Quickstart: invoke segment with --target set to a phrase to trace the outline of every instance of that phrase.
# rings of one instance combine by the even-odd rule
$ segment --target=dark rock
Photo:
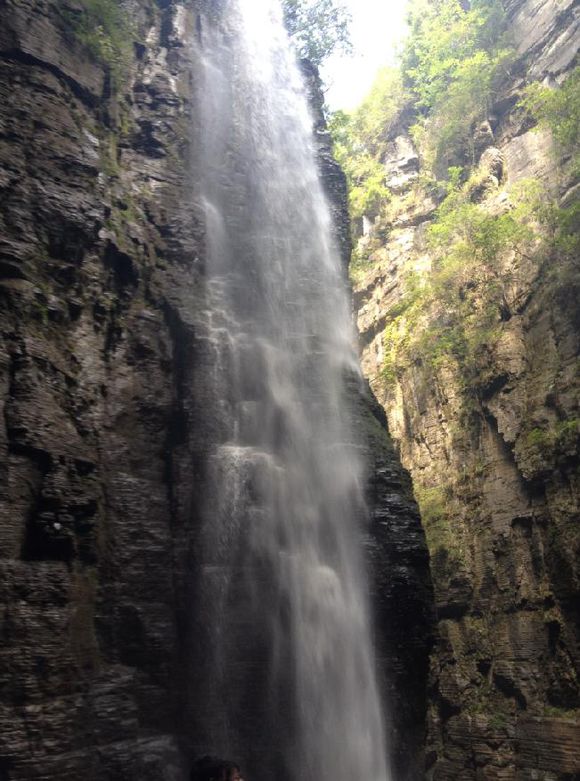
[[[2,192],[2,279],[0,315],[0,400],[5,424],[0,432],[0,505],[2,637],[0,732],[0,776],[12,779],[147,778],[182,779],[185,770],[178,745],[177,635],[183,563],[191,520],[188,499],[181,507],[174,496],[175,472],[183,474],[183,485],[193,486],[191,458],[172,427],[182,405],[176,360],[182,357],[183,333],[169,324],[165,312],[189,306],[175,292],[196,282],[188,258],[198,252],[194,218],[183,232],[178,221],[186,184],[178,154],[160,165],[136,146],[118,143],[123,131],[109,124],[120,96],[105,94],[106,69],[89,56],[62,23],[62,3],[4,3],[0,11],[0,57],[1,83],[0,188]],[[156,81],[154,99],[128,103],[135,126],[164,127],[164,148],[182,138],[179,122],[190,113],[187,101]],[[135,22],[148,37],[124,90],[137,93],[160,55],[161,10],[150,13],[137,7]],[[141,218],[153,198],[175,216],[173,221]],[[183,95],[189,95],[188,62],[182,58],[176,83]],[[183,264],[173,273],[169,263]]]
[[[379,666],[383,688],[389,743],[392,753],[393,772],[397,779],[412,781],[421,777],[423,773],[429,656],[434,641],[435,619],[428,553],[408,473],[401,467],[388,432],[384,412],[368,387],[358,397],[358,413],[362,434],[368,444],[368,500],[370,521],[365,545],[371,568],[371,588]]]
[[[0,5],[0,401],[0,633],[2,644],[0,712],[0,777],[13,781],[41,777],[49,781],[88,779],[182,781],[199,738],[189,720],[192,702],[192,564],[195,558],[199,495],[208,441],[219,434],[203,423],[212,391],[207,379],[215,359],[204,337],[204,230],[190,161],[195,159],[191,76],[198,3],[175,0],[130,3],[136,39],[122,85],[112,83],[110,69],[77,41],[62,11],[80,12],[74,0],[4,0]],[[377,450],[372,449],[372,522],[367,544],[375,575],[382,660],[398,718],[391,723],[399,766],[410,753],[420,762],[423,724],[431,597],[424,544],[408,484],[381,422],[371,420]],[[316,129],[321,167],[337,225],[337,239],[346,265],[350,249],[344,176],[332,159],[329,136],[319,120]],[[315,112],[320,120],[320,93],[313,89]]]

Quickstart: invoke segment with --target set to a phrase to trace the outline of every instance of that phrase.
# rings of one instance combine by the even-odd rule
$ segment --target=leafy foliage
[[[394,305],[384,314],[387,324],[383,332],[381,377],[384,389],[396,397],[404,385],[403,377],[416,370],[443,390],[447,384],[456,392],[461,411],[448,434],[465,444],[465,434],[476,437],[481,415],[481,400],[497,380],[498,356],[512,332],[508,322],[525,308],[531,294],[538,291],[558,310],[572,311],[580,292],[577,269],[580,252],[580,203],[573,199],[574,174],[580,174],[578,138],[580,123],[580,68],[576,68],[561,86],[554,88],[532,83],[525,91],[521,104],[539,123],[551,129],[560,162],[564,162],[567,196],[560,202],[534,178],[502,187],[503,160],[491,149],[476,167],[476,129],[490,114],[499,85],[509,69],[513,51],[508,40],[502,3],[496,0],[411,0],[410,32],[399,68],[383,71],[363,105],[349,115],[339,111],[330,119],[336,154],[348,176],[352,216],[357,220],[364,215],[374,220],[371,232],[358,242],[351,267],[352,280],[368,275],[373,265],[389,262],[383,239],[390,230],[401,244]],[[458,478],[451,487],[427,482],[416,489],[432,555],[446,554],[454,566],[463,560],[453,521],[461,499]],[[569,458],[578,452],[579,421],[575,417],[549,425],[530,420],[531,429],[517,440],[529,462],[544,470],[554,457]],[[420,175],[392,194],[387,189],[384,164],[395,126],[405,126],[414,121],[410,132],[421,161]],[[402,258],[408,233],[400,227],[421,224],[414,236],[415,248],[406,261]],[[440,206],[428,228],[422,220],[430,218],[436,203]],[[488,126],[482,127],[480,139],[489,144]],[[503,716],[493,723],[500,729]]]
[[[505,27],[503,9],[498,0],[476,0],[467,7],[458,0],[436,0],[430,3],[423,0],[413,0],[408,19],[410,31],[402,58],[402,68],[406,84],[417,98],[418,107],[430,111],[447,99],[449,86],[464,79],[466,73],[471,73],[473,66],[485,62],[485,56],[494,57],[505,45],[504,31]]]
[[[316,65],[320,65],[326,58],[336,51],[349,51],[351,47],[349,35],[350,14],[344,6],[337,4],[335,0],[283,0],[284,21],[290,36],[297,48],[298,56],[311,62]]]
[[[394,123],[406,98],[406,93],[403,86],[400,72],[397,68],[383,67],[377,74],[368,95],[351,117],[351,132],[368,154],[378,157],[385,153],[385,141],[391,127]]]
[[[460,366],[464,382],[473,387],[486,378],[482,369],[486,354],[498,339],[501,332],[501,323],[512,316],[515,300],[513,275],[508,272],[504,261],[509,253],[519,253],[532,259],[537,236],[533,226],[538,206],[538,196],[531,185],[513,192],[511,208],[505,212],[493,213],[484,207],[469,201],[471,183],[469,179],[465,184],[452,186],[428,232],[428,240],[433,260],[430,274],[420,278],[409,272],[404,280],[404,294],[384,333],[383,346],[385,351],[383,380],[394,382],[397,369],[416,361],[428,368],[436,369],[450,360]],[[452,175],[456,181],[459,175],[456,170]]]
[[[553,234],[554,246],[559,256],[564,260],[568,260],[571,265],[575,267],[580,256],[580,202],[577,200],[569,206],[565,207],[561,207],[553,205],[546,207],[549,211],[546,215],[545,219],[549,219]]]
[[[349,202],[351,218],[358,220],[364,215],[371,217],[376,216],[382,203],[389,198],[389,192],[385,185],[385,175],[383,165],[363,149],[353,149],[346,139],[346,143],[335,142],[335,155],[346,174],[349,186]],[[344,115],[335,115],[333,119],[333,125],[336,129],[337,122],[341,120]]]
[[[448,570],[448,574],[456,574],[458,569],[464,565],[465,558],[460,534],[455,521],[455,505],[453,499],[453,491],[450,483],[434,486],[427,486],[417,480],[414,484],[415,497],[419,506],[426,536],[427,545],[435,563],[439,568]]]
[[[381,204],[389,198],[389,192],[385,184],[385,173],[381,159],[384,154],[388,129],[396,117],[404,100],[404,94],[399,71],[392,68],[384,68],[379,71],[369,94],[357,110],[350,114],[340,111],[334,113],[330,119],[329,126],[333,139],[335,156],[345,172],[348,180],[351,215],[354,221],[360,220],[363,216],[374,217],[378,214]]]
[[[500,0],[474,0],[467,9],[460,0],[412,0],[408,19],[410,30],[399,68],[386,68],[380,71],[369,94],[357,110],[349,114],[337,112],[331,120],[330,127],[335,143],[335,154],[346,172],[349,183],[352,215],[356,225],[362,215],[373,218],[379,213],[382,201],[388,198],[381,170],[390,128],[404,107],[416,111],[417,120],[410,133],[421,154],[423,174],[431,172],[444,179],[453,164],[470,165],[473,161],[472,137],[474,124],[486,116],[499,77],[508,64],[512,51],[506,38],[504,13]]]
[[[61,12],[67,27],[81,45],[87,48],[96,59],[108,65],[116,76],[120,76],[120,71],[126,66],[130,50],[131,32],[127,14],[118,0],[79,0],[79,11]]]
[[[504,13],[500,0],[474,0],[467,9],[459,0],[436,0],[432,2],[413,0],[409,16],[410,34],[407,40],[402,59],[403,82],[414,98],[420,117],[415,132],[415,138],[422,141],[423,155],[427,163],[441,174],[454,162],[468,164],[473,156],[470,147],[472,126],[486,116],[500,74],[507,68],[512,51],[506,36]],[[421,133],[428,119],[428,133]]]
[[[541,125],[549,127],[562,155],[571,157],[573,174],[580,175],[580,154],[579,150],[580,140],[580,66],[577,66],[571,73],[562,86],[553,89],[536,82],[528,86],[520,103]]]

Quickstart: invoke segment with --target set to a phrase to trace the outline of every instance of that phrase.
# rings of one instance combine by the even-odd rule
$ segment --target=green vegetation
[[[415,497],[419,506],[426,534],[429,551],[433,557],[437,551],[450,551],[454,546],[454,541],[449,524],[449,495],[445,487],[425,487],[417,483],[414,487]]]
[[[350,276],[355,282],[386,257],[383,248],[388,235],[420,213],[427,198],[440,204],[432,221],[415,234],[422,247],[398,268],[399,298],[386,315],[381,376],[386,388],[393,388],[408,368],[417,367],[441,387],[450,381],[461,394],[461,419],[455,422],[463,434],[477,431],[479,400],[496,377],[496,352],[508,321],[523,308],[530,282],[535,276],[547,296],[573,297],[578,287],[576,266],[580,248],[580,205],[577,200],[560,203],[535,180],[521,181],[507,189],[501,180],[503,163],[499,155],[475,166],[478,125],[489,116],[500,84],[508,75],[513,52],[507,35],[504,12],[500,0],[410,0],[409,33],[399,67],[382,70],[365,102],[353,113],[336,112],[329,120],[336,156],[347,174],[355,247]],[[520,104],[538,123],[552,130],[558,160],[566,162],[566,173],[579,173],[578,130],[580,123],[580,68],[576,68],[561,86],[553,89],[535,83],[527,88]],[[393,130],[402,117],[416,145],[422,171],[404,193],[389,192],[384,162]],[[567,453],[577,440],[576,421],[564,421],[552,430],[530,431],[527,446],[537,452]],[[440,492],[417,494],[431,534],[430,548],[443,531],[450,504]],[[363,216],[373,221],[372,232],[357,243]]]
[[[389,128],[397,116],[405,97],[400,72],[392,68],[383,68],[378,74],[368,96],[356,111],[350,114],[340,111],[331,116],[329,126],[333,138],[335,156],[346,174],[349,186],[350,213],[353,221],[359,222],[363,215],[372,218],[376,217],[382,204],[389,199],[389,192],[386,186],[384,167],[381,161],[386,149],[385,139]]]
[[[385,67],[378,71],[369,93],[356,111],[351,115],[342,114],[342,122],[337,125],[342,129],[342,135],[337,138],[340,148],[340,141],[354,149],[359,148],[375,158],[380,158],[385,151],[385,139],[394,121],[397,117],[406,96],[399,70],[395,68]]]
[[[118,200],[113,203],[111,207],[109,216],[105,219],[105,226],[115,237],[119,247],[129,255],[132,255],[135,249],[128,237],[130,233],[131,223],[133,225],[142,223],[144,219],[142,209],[135,200],[129,193],[125,193],[123,200]]]
[[[404,84],[412,97],[419,117],[411,133],[422,152],[423,162],[440,175],[444,175],[448,168],[455,163],[473,163],[472,129],[475,123],[486,117],[500,78],[505,72],[512,56],[512,49],[507,38],[504,10],[499,0],[475,0],[467,6],[459,0],[412,0],[409,16],[410,33],[403,53],[401,69]]]
[[[527,444],[532,447],[536,447],[539,449],[543,449],[548,442],[549,442],[551,438],[546,430],[538,427],[536,427],[528,432],[526,439]]]
[[[569,206],[562,207],[550,203],[548,210],[544,212],[544,222],[549,223],[552,233],[554,246],[560,256],[573,262],[577,260],[580,254],[580,202],[577,200]]]
[[[131,49],[132,31],[128,16],[118,0],[79,0],[79,10],[62,10],[61,14],[68,32],[83,46],[88,50],[95,59],[107,65],[116,79],[119,79],[123,71],[127,67]]]
[[[101,138],[99,147],[100,149],[100,164],[101,170],[108,178],[117,178],[120,174],[118,143],[118,139],[116,133],[105,133]]]
[[[556,448],[560,451],[565,451],[574,448],[576,448],[580,434],[580,419],[576,418],[572,418],[567,420],[557,422],[555,429],[555,442]]]
[[[419,506],[425,530],[428,547],[432,557],[443,554],[446,562],[452,565],[461,565],[464,561],[460,536],[453,527],[454,512],[453,499],[453,491],[450,485],[433,486],[427,487],[416,481],[414,485],[415,497]]]
[[[426,524],[436,524],[445,520],[448,513],[448,490],[444,487],[437,486],[428,488],[417,486],[415,490],[417,500],[421,507],[422,516]]]
[[[570,418],[570,419],[559,421],[551,427],[542,428],[536,427],[530,430],[525,437],[525,442],[527,446],[534,449],[542,456],[550,456],[555,452],[560,453],[572,450],[575,452],[580,434],[580,419],[576,418]]]
[[[472,187],[472,177],[462,185],[457,184],[458,172],[451,172],[452,185],[426,235],[432,261],[430,273],[420,276],[409,270],[403,279],[404,292],[400,302],[389,314],[389,323],[385,330],[383,380],[394,382],[397,373],[412,363],[419,363],[427,370],[439,369],[446,365],[461,366],[462,381],[472,389],[485,379],[484,367],[486,355],[496,342],[501,332],[501,323],[512,317],[514,306],[514,276],[506,268],[505,260],[507,253],[517,253],[532,260],[536,235],[533,225],[537,200],[530,185],[524,192],[513,191],[511,207],[505,212],[493,213],[481,205],[470,202],[469,197]]]
[[[504,12],[500,0],[475,0],[467,11],[459,0],[412,0],[409,15],[410,31],[399,67],[380,70],[368,96],[357,110],[349,114],[338,112],[332,116],[329,123],[335,146],[335,155],[345,171],[349,182],[351,214],[356,225],[363,215],[375,219],[388,199],[383,162],[390,129],[403,110],[414,113],[416,121],[409,131],[421,155],[424,184],[436,184],[435,176],[445,179],[454,166],[472,165],[474,161],[473,126],[486,117],[500,78],[508,67],[513,52],[506,37]]]
[[[580,175],[579,135],[580,131],[580,66],[577,66],[572,72],[565,82],[558,88],[550,88],[536,82],[528,86],[520,103],[541,125],[548,127],[551,131],[561,156],[570,156],[574,174]]]
[[[418,207],[428,194],[443,200],[425,236],[430,267],[403,269],[400,274],[402,294],[389,314],[383,338],[384,358],[381,374],[386,385],[395,384],[398,374],[414,363],[435,374],[446,368],[473,398],[487,382],[493,351],[506,323],[518,309],[520,290],[518,274],[532,264],[561,287],[580,250],[580,205],[576,203],[562,207],[541,191],[538,181],[524,180],[499,196],[501,183],[484,165],[473,169],[473,140],[475,124],[486,117],[499,80],[510,62],[511,50],[506,38],[504,13],[498,0],[475,0],[467,8],[458,0],[412,0],[409,21],[411,28],[399,69],[383,69],[364,103],[353,114],[337,113],[330,120],[336,155],[347,174],[355,239],[363,215],[374,221],[373,235],[358,245],[351,270],[354,280],[373,266],[373,256],[398,215]],[[521,104],[552,131],[562,153],[572,155],[577,147],[580,114],[579,67],[558,90],[531,84]],[[422,173],[409,192],[402,196],[388,192],[383,162],[390,129],[403,112],[414,112],[415,124],[410,128],[419,149]],[[442,164],[462,158],[464,165],[450,165],[443,173]],[[485,196],[498,194],[495,206]]]
[[[554,469],[555,465],[576,457],[580,449],[580,419],[573,416],[563,420],[547,422],[531,427],[533,421],[524,421],[524,426],[528,425],[516,441],[515,450],[517,456],[521,463],[525,465],[525,470],[528,477]]]
[[[299,57],[308,60],[318,66],[335,51],[350,51],[349,25],[351,20],[350,15],[346,8],[332,0],[283,0],[284,23],[295,45]]]
[[[498,52],[498,37],[500,41],[505,29],[503,6],[495,0],[476,0],[468,5],[457,0],[437,0],[433,3],[422,0],[412,0],[409,16],[410,35],[406,43],[402,61],[402,68],[407,84],[416,97],[418,108],[431,111],[447,99],[449,86],[461,80],[467,69],[471,71],[472,61],[480,65],[485,62],[485,57]]]
[[[497,88],[510,65],[511,53],[501,4],[496,0],[412,0],[411,31],[399,69],[384,70],[364,104],[356,112],[335,114],[330,123],[337,156],[348,176],[355,245],[363,215],[373,221],[372,229],[358,243],[351,268],[352,280],[376,267],[376,287],[363,292],[367,322],[382,299],[393,303],[388,311],[385,306],[373,322],[384,322],[380,392],[401,431],[405,457],[415,463],[413,480],[430,554],[436,589],[449,597],[452,587],[472,584],[468,538],[486,534],[492,508],[481,486],[495,468],[484,438],[487,412],[497,413],[489,399],[513,388],[512,373],[526,354],[526,371],[542,375],[542,364],[547,361],[545,401],[541,389],[527,401],[514,437],[515,459],[524,478],[531,481],[564,465],[567,471],[580,449],[580,421],[568,407],[572,372],[553,373],[552,345],[533,337],[539,314],[554,313],[556,318],[573,316],[579,290],[580,208],[574,189],[579,172],[580,67],[557,89],[535,84],[526,89],[518,111],[494,106]],[[463,647],[458,639],[455,677],[464,681],[462,709],[502,740],[513,725],[520,697],[508,698],[493,672],[493,635],[480,623],[475,631],[465,615],[460,624],[470,629]],[[518,162],[506,173],[515,146],[503,157],[493,144],[509,128],[531,126],[522,109],[552,132],[560,182],[531,179],[508,185],[517,174]],[[387,144],[410,128],[420,160],[420,175],[390,193],[385,164],[393,156]],[[571,567],[577,539],[577,526],[564,511],[546,530],[546,544],[564,567]],[[578,712],[546,707],[544,716],[578,719]],[[508,443],[512,432],[498,415],[498,429]],[[442,453],[450,447],[454,464],[446,473]],[[429,426],[443,426],[433,450]],[[545,581],[546,602],[554,603],[549,580]],[[500,119],[497,131],[491,116]]]
[[[49,317],[48,306],[46,302],[46,298],[44,296],[40,297],[37,296],[30,304],[31,313],[32,317],[40,322],[45,329],[49,324]]]
[[[499,711],[495,711],[489,718],[488,722],[489,726],[492,730],[501,730],[505,728],[509,725],[511,720],[506,713],[503,713]]]
[[[569,709],[553,706],[545,706],[543,713],[544,716],[548,718],[556,718],[580,722],[580,709]]]

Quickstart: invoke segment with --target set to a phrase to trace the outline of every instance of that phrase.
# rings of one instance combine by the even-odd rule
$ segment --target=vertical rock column
[[[357,422],[367,443],[369,525],[365,538],[370,575],[375,632],[394,777],[399,781],[413,781],[423,776],[425,750],[429,660],[435,632],[434,602],[427,546],[408,472],[403,468],[389,431],[386,415],[369,386],[362,388],[356,381],[352,387],[353,403],[357,411]],[[321,86],[317,71],[304,61],[303,70],[309,89],[321,172],[336,226],[336,239],[347,271],[351,250],[350,223],[345,175],[333,158],[332,145],[324,117]]]
[[[183,559],[192,526],[191,497],[195,484],[188,403],[183,394],[195,352],[192,315],[198,308],[201,240],[185,164],[189,142],[191,75],[188,65],[192,18],[183,3],[132,3],[124,50],[95,46],[104,30],[81,31],[82,3],[7,1],[0,7],[0,184],[2,204],[0,250],[0,472],[0,592],[1,614],[0,777],[8,779],[181,778],[178,746],[180,689],[177,679]]]

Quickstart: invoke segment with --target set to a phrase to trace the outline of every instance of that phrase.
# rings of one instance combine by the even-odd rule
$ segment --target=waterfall
[[[201,153],[198,161],[207,229],[207,288],[206,339],[213,375],[213,398],[207,402],[212,434],[207,453],[200,563],[199,609],[205,630],[197,690],[200,749],[227,755],[247,763],[252,781],[276,778],[291,781],[384,781],[389,777],[369,618],[368,591],[360,547],[365,520],[363,443],[357,440],[356,425],[346,389],[359,376],[344,274],[333,239],[331,218],[317,169],[312,123],[301,75],[284,29],[278,0],[229,0],[213,3],[197,27],[197,46],[203,79],[199,86]]]

